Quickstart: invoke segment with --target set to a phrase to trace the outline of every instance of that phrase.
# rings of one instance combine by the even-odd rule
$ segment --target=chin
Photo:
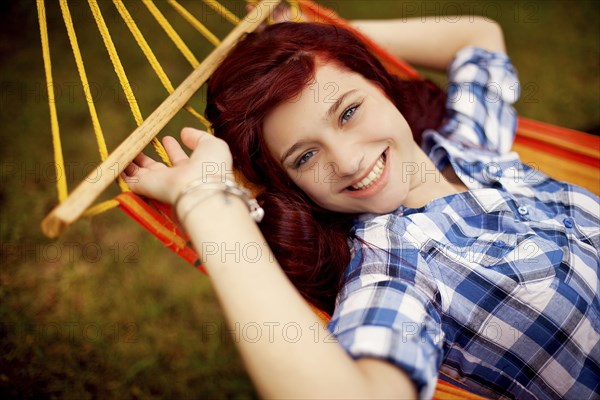
[[[393,212],[401,206],[401,204],[396,204],[398,205],[392,205],[376,207],[375,206],[373,210],[369,211],[370,213],[381,214],[385,214]]]
[[[328,210],[335,212],[347,214],[365,214],[369,213],[376,214],[383,214],[390,213],[402,206],[402,203],[397,201],[373,201],[357,206],[344,205],[338,204],[339,205],[325,204],[318,204],[322,207]]]
[[[372,204],[357,212],[358,213],[363,213],[384,214],[391,213],[403,205],[399,202],[393,202],[387,201],[389,202],[383,202]]]

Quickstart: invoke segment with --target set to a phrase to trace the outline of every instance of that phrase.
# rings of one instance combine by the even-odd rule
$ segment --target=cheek
[[[304,190],[316,193],[328,193],[331,185],[337,183],[335,170],[330,163],[324,164],[318,159],[315,159],[313,163],[304,169],[295,171],[288,171],[293,175],[290,175],[291,179],[300,187]]]
[[[408,136],[405,132],[410,130],[406,122],[401,113],[397,110],[393,104],[388,101],[382,101],[373,106],[370,110],[376,110],[376,112],[369,112],[365,114],[364,124],[367,128],[364,133],[369,132],[369,136],[373,139],[379,138],[394,137],[402,136],[413,137],[409,132]]]
[[[390,109],[389,112],[390,118],[385,120],[386,128],[395,131],[405,139],[412,139],[412,133],[409,126],[407,122],[403,116],[395,107],[391,106],[394,109]]]
[[[322,173],[324,171],[319,171],[315,168],[313,169],[309,169],[299,172],[294,175],[290,175],[291,178],[301,190],[317,203],[321,203],[329,194],[329,187],[323,183],[324,177]]]
[[[322,186],[318,180],[318,174],[310,170],[299,173],[295,180],[296,184],[305,192],[310,195],[318,193],[322,191]]]

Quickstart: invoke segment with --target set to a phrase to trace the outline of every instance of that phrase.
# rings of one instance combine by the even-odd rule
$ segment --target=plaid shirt
[[[450,164],[470,191],[434,200],[418,210],[404,207],[385,215],[365,214],[358,219],[353,230],[353,258],[345,273],[345,279],[329,328],[353,358],[369,356],[391,361],[408,373],[416,384],[421,398],[432,397],[439,371],[474,392],[492,398],[600,398],[600,298],[599,291],[600,205],[596,196],[582,188],[554,180],[522,163],[516,154],[510,152],[517,119],[512,104],[518,96],[518,80],[507,55],[467,47],[459,52],[449,68],[448,118],[442,130],[426,132],[424,147],[439,170]]]

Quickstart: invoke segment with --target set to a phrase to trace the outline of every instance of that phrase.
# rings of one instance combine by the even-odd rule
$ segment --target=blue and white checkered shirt
[[[510,152],[517,119],[512,104],[518,96],[518,80],[507,55],[468,47],[459,52],[449,68],[448,120],[440,131],[426,131],[424,147],[439,170],[450,164],[470,191],[436,199],[420,209],[401,208],[387,215],[362,215],[354,226],[353,258],[345,273],[345,280],[329,327],[342,346],[355,358],[367,356],[388,360],[406,371],[416,384],[421,398],[431,398],[440,371],[475,393],[492,398],[568,398],[573,399],[600,398],[600,299],[599,290],[600,206],[598,197],[582,188],[554,180],[522,163],[515,153]]]

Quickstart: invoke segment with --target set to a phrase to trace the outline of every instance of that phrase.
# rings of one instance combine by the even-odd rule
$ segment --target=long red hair
[[[249,182],[261,188],[258,199],[266,213],[260,227],[279,263],[295,286],[308,301],[331,314],[344,271],[351,257],[348,239],[354,216],[331,212],[318,206],[295,185],[279,163],[270,154],[263,137],[263,122],[267,114],[277,106],[299,94],[314,78],[316,60],[332,62],[362,75],[381,87],[407,120],[418,143],[423,130],[440,126],[444,113],[445,96],[442,91],[429,81],[403,81],[390,74],[355,35],[345,29],[331,25],[312,23],[280,23],[268,27],[262,32],[250,34],[235,46],[208,82],[206,116],[212,123],[215,135],[225,140],[231,149],[235,166]]]

